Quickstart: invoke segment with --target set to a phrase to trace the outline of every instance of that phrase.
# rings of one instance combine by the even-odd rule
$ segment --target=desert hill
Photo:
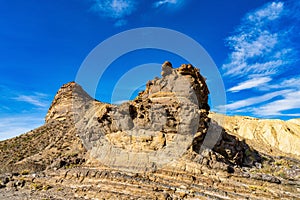
[[[299,158],[300,154],[300,119],[294,119],[286,121],[275,119],[277,120],[267,120],[241,116],[227,116],[219,114],[214,113],[210,113],[210,117],[219,123],[227,132],[245,139],[256,149],[257,149],[268,154],[277,155],[286,155],[292,157]]]
[[[286,121],[274,120],[261,120],[253,118],[238,116],[231,117],[209,112],[208,98],[209,92],[206,84],[198,69],[190,65],[183,65],[176,69],[167,61],[162,67],[162,78],[149,81],[145,91],[141,92],[135,99],[117,106],[100,102],[92,98],[75,82],[66,83],[58,91],[46,116],[44,125],[34,130],[14,138],[0,142],[0,199],[209,199],[300,199],[300,119]],[[210,141],[214,141],[213,148],[209,148]],[[206,138],[210,139],[208,144]]]

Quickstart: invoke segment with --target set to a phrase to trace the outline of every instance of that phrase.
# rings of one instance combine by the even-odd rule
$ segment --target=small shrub
[[[251,186],[248,186],[250,190],[254,191],[259,190],[265,192],[267,192],[267,189],[265,187],[261,186],[249,185]]]
[[[22,171],[21,174],[22,175],[27,175],[31,172],[30,171],[26,169]]]
[[[41,188],[46,191],[52,188],[53,187],[49,185],[45,185]]]
[[[31,189],[36,190],[42,190],[43,188],[43,186],[41,184],[37,183],[32,183],[30,186]]]

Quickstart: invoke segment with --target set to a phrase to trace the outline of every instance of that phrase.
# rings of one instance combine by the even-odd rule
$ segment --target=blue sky
[[[0,112],[0,139],[8,138],[35,128],[43,123],[45,115],[56,92],[62,84],[75,80],[76,74],[83,61],[92,49],[109,37],[126,30],[143,27],[161,27],[175,30],[187,35],[195,40],[204,47],[219,68],[226,88],[227,102],[226,108],[229,115],[245,115],[263,118],[274,118],[287,119],[300,117],[300,70],[299,66],[300,36],[300,2],[295,0],[283,1],[251,0],[214,0],[210,1],[198,0],[74,0],[65,1],[12,0],[8,1],[0,1]],[[105,75],[101,80],[102,85],[97,91],[96,97],[103,101],[109,101],[113,86],[123,73],[135,66],[147,63],[162,63],[166,60],[172,61],[175,67],[185,60],[170,53],[150,49],[130,53],[121,57],[106,71]]]

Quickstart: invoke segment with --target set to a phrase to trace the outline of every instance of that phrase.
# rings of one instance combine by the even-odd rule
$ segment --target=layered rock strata
[[[141,92],[135,99],[118,106],[99,102],[90,97],[79,85],[73,82],[64,85],[56,95],[46,117],[45,125],[15,138],[0,142],[0,199],[141,199],[272,199],[276,198],[295,199],[300,198],[300,163],[297,151],[297,135],[295,127],[299,126],[298,119],[283,123],[286,136],[290,133],[295,139],[287,140],[292,148],[281,148],[279,144],[283,139],[277,139],[275,143],[260,129],[253,131],[241,131],[258,120],[233,118],[209,113],[208,98],[209,92],[204,78],[200,75],[199,70],[191,65],[183,65],[176,69],[167,61],[162,67],[162,77],[148,82],[146,90]],[[205,148],[204,138],[214,138],[215,134],[218,136],[212,149]],[[264,146],[272,150],[266,152]]]

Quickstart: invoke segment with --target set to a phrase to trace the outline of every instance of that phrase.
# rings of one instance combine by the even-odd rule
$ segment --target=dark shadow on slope
[[[252,167],[256,165],[256,163],[261,163],[262,159],[261,155],[254,149],[249,146],[244,140],[240,140],[236,137],[226,132],[224,128],[220,126],[215,122],[211,121],[210,126],[214,126],[212,130],[220,130],[220,133],[210,132],[209,131],[204,135],[200,135],[195,137],[193,143],[192,148],[194,152],[201,153],[205,147],[202,147],[203,143],[205,137],[208,137],[213,140],[218,141],[213,145],[212,151],[217,153],[221,155],[222,161],[234,166],[245,167]]]

